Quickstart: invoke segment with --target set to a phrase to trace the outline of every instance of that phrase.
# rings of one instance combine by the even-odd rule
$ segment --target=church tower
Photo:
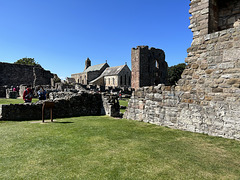
[[[86,70],[90,65],[91,67],[91,61],[88,57],[85,62],[85,69],[83,70]]]

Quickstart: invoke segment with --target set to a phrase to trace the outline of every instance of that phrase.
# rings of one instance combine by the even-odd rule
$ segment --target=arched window
[[[115,80],[116,79],[112,78],[113,83],[111,84],[115,85]]]
[[[120,85],[121,87],[123,83],[122,82],[122,76],[120,76]]]

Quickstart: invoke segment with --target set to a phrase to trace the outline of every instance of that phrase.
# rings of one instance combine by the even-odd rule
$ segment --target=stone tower
[[[91,61],[88,57],[85,62],[85,69],[83,70],[86,70],[90,65],[91,67]]]
[[[161,84],[165,84],[167,80],[167,68],[168,66],[165,60],[165,55],[164,51],[160,49],[150,48],[150,50],[148,46],[139,46],[136,48],[132,48],[131,54],[132,74],[132,80],[131,87],[137,89],[140,87],[147,86],[157,85],[163,83]]]

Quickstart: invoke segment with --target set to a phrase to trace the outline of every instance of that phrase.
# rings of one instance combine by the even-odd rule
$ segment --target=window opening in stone
[[[155,67],[158,68],[159,68],[159,64],[157,60],[155,62]]]
[[[238,0],[209,0],[209,26],[208,33],[212,33],[223,30],[231,28],[233,28],[235,23],[239,21],[240,21],[240,1]]]

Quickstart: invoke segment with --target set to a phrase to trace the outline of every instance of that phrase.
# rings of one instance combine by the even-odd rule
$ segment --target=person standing
[[[23,99],[25,102],[26,103],[31,103],[32,101],[33,93],[30,85],[28,85],[26,90],[24,91],[23,95]]]
[[[40,88],[38,92],[39,101],[40,100],[46,100],[46,95],[47,93],[41,85]]]

